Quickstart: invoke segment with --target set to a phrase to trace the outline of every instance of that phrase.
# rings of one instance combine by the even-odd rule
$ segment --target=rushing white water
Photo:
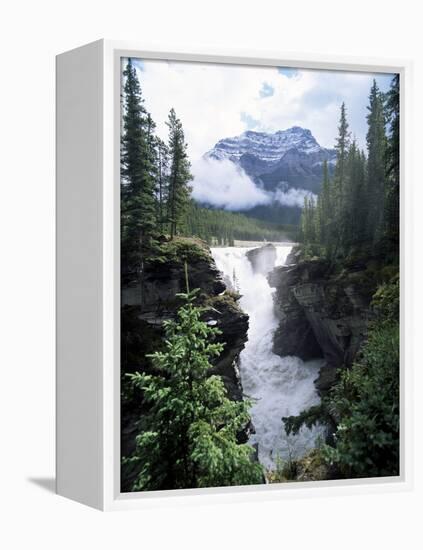
[[[281,417],[295,415],[320,401],[313,382],[322,364],[320,360],[304,362],[298,357],[280,357],[272,353],[273,335],[278,323],[274,313],[272,290],[264,274],[254,273],[246,252],[252,248],[240,247],[211,248],[211,249],[218,269],[227,277],[235,281],[241,296],[240,305],[249,315],[248,340],[240,356],[240,371],[244,394],[253,399],[251,414],[256,433],[251,436],[250,444],[258,444],[259,461],[268,469],[273,469],[278,456],[282,459],[300,457],[309,449],[315,446],[316,440],[320,433],[320,428],[310,429],[303,427],[298,435],[287,436]],[[283,265],[291,249],[287,244],[276,248],[277,252],[276,265]]]

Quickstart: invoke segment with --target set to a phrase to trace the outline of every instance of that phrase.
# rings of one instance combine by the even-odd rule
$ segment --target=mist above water
[[[212,248],[212,253],[219,270],[232,281],[242,296],[240,303],[242,308],[249,316],[248,340],[240,356],[240,371],[244,394],[254,401],[250,412],[256,433],[251,436],[250,445],[258,444],[259,461],[268,469],[274,469],[278,457],[285,459],[299,457],[315,446],[317,437],[322,433],[319,428],[310,429],[303,427],[298,435],[287,435],[282,420],[284,416],[297,415],[303,410],[319,403],[320,399],[313,383],[317,376],[323,361],[319,360],[305,362],[297,357],[280,357],[272,352],[274,332],[278,324],[274,311],[272,295],[273,291],[269,285],[265,274],[254,272],[246,253],[253,248],[241,247]],[[291,249],[289,245],[276,246],[276,265],[283,265]]]

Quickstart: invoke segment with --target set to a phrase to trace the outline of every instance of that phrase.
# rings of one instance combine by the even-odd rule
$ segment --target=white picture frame
[[[100,40],[57,56],[57,174],[57,451],[56,458],[58,494],[102,510],[115,510],[181,503],[190,504],[301,497],[407,490],[412,486],[412,363],[410,338],[411,270],[411,167],[409,145],[411,114],[411,99],[410,95],[411,65],[408,61],[285,53],[263,53],[212,50],[160,48],[129,42]],[[120,493],[120,318],[119,229],[120,207],[119,182],[120,120],[120,57],[271,66],[400,74],[401,154],[401,467],[399,477],[328,481],[301,482],[289,484],[129,493]]]

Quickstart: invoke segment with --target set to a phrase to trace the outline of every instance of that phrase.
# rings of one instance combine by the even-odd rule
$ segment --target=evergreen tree
[[[169,128],[169,145],[170,165],[169,186],[168,209],[168,215],[170,223],[170,233],[172,238],[176,235],[177,229],[186,213],[189,202],[191,190],[189,183],[192,179],[192,175],[190,172],[190,164],[187,153],[187,147],[181,122],[176,116],[175,110],[172,108],[170,112],[167,124]]]
[[[324,204],[326,209],[325,213],[329,215],[331,211],[330,208],[330,181],[329,177],[328,164],[326,159],[323,163],[322,186],[321,192]]]
[[[167,227],[167,222],[166,207],[169,195],[169,150],[166,144],[161,139],[157,138],[156,142],[157,160],[157,211],[157,216],[159,227],[161,233],[165,232]]]
[[[125,265],[132,264],[132,268],[141,269],[142,250],[147,239],[154,231],[156,224],[156,211],[154,191],[155,183],[154,173],[155,169],[152,145],[152,135],[153,127],[151,118],[146,112],[136,71],[129,58],[127,65],[123,73],[124,79],[123,107],[122,111],[123,129],[121,143],[121,228],[122,260]]]
[[[252,460],[253,449],[248,444],[238,444],[237,435],[249,422],[248,401],[230,401],[220,376],[210,375],[212,367],[210,360],[221,353],[223,345],[213,341],[219,330],[201,321],[203,309],[194,305],[198,289],[178,296],[185,302],[178,312],[177,321],[165,321],[165,351],[151,355],[155,374],[130,374],[135,386],[141,389],[150,408],[141,420],[142,430],[136,439],[136,449],[132,457],[125,460],[126,466],[132,465],[138,473],[132,490],[152,490],[254,484],[263,482],[262,466]]]
[[[329,175],[327,162],[325,159],[323,166],[323,178],[321,192],[319,195],[321,205],[320,220],[320,232],[319,230],[320,241],[325,248],[330,252],[329,249],[334,231],[332,216],[333,215],[332,206],[333,199],[331,195],[332,194],[331,183],[329,179]]]
[[[373,302],[376,319],[370,326],[366,342],[351,369],[341,369],[340,379],[336,382],[328,396],[323,399],[324,406],[337,421],[337,427],[334,436],[334,447],[324,446],[323,450],[327,460],[336,466],[345,477],[370,477],[399,475],[399,445],[400,423],[399,398],[399,281],[398,277],[381,286],[373,297]]]
[[[391,87],[387,95],[386,108],[387,121],[389,122],[389,133],[386,152],[387,170],[386,176],[385,217],[385,231],[393,253],[398,255],[399,238],[400,184],[400,145],[399,141],[400,127],[400,113],[399,104],[400,82],[399,75],[395,75],[391,83]]]
[[[312,245],[316,243],[316,207],[315,202],[313,196],[308,196],[306,195],[304,199],[304,203],[301,221],[301,231],[303,242],[309,245]],[[313,247],[309,246],[310,252]]]
[[[367,119],[368,123],[367,142],[368,153],[367,172],[367,191],[368,213],[368,221],[369,237],[375,242],[380,239],[383,227],[384,195],[385,189],[386,167],[386,148],[385,119],[383,98],[374,79],[370,93]]]
[[[337,158],[335,168],[333,188],[333,198],[332,205],[334,210],[332,215],[335,217],[333,226],[334,248],[334,254],[336,255],[342,247],[345,236],[347,219],[345,213],[345,197],[346,175],[348,158],[348,154],[350,146],[350,139],[349,126],[347,120],[345,103],[342,103],[341,108],[340,120],[338,128],[338,135],[335,147],[337,154]]]
[[[339,133],[336,144],[337,154],[334,177],[332,182],[329,178],[327,163],[323,163],[323,176],[321,190],[315,203],[308,198],[305,203],[302,215],[302,238],[304,243],[308,245],[307,251],[322,254],[336,262],[337,258],[345,256],[365,244],[367,237],[367,226],[368,222],[366,192],[366,159],[363,152],[359,150],[355,141],[351,142],[346,115],[346,106],[342,103],[339,127]]]
[[[322,243],[323,233],[323,219],[322,210],[323,212],[322,196],[319,194],[317,197],[316,202],[314,218],[315,218],[315,229],[314,227],[315,239],[316,245]]]
[[[334,179],[336,184],[339,188],[339,192],[342,193],[342,189],[345,181],[346,166],[347,162],[348,152],[350,145],[350,139],[349,126],[347,120],[345,103],[342,103],[341,108],[340,120],[338,128],[338,135],[335,147],[337,154],[337,160],[335,170]]]
[[[349,149],[346,167],[346,183],[344,197],[344,234],[343,247],[347,253],[357,246],[363,246],[366,239],[367,209],[367,205],[365,191],[365,158],[362,152],[358,148],[354,139]]]

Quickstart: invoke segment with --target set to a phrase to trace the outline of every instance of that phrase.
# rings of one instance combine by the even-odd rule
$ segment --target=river
[[[274,290],[269,286],[266,276],[260,273],[254,273],[246,253],[254,247],[236,246],[212,248],[212,253],[218,269],[236,285],[241,295],[240,306],[249,316],[248,340],[240,356],[240,372],[244,394],[253,400],[251,415],[255,430],[249,441],[252,445],[257,444],[259,460],[265,468],[271,470],[275,469],[278,457],[284,459],[301,457],[308,450],[314,447],[320,432],[319,427],[311,429],[303,427],[298,435],[287,435],[281,420],[283,416],[295,415],[320,401],[313,382],[317,377],[323,361],[319,360],[305,362],[297,357],[280,357],[272,352],[273,335],[278,323],[274,311],[272,295]],[[284,265],[292,245],[285,244],[276,245],[276,265]]]

